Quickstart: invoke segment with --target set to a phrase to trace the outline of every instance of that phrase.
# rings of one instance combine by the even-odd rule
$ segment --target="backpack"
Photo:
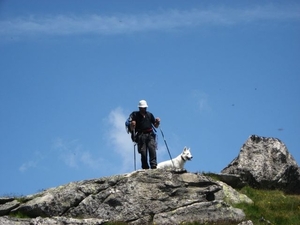
[[[132,130],[130,124],[132,120],[132,115],[136,112],[133,112],[128,118],[125,122],[125,128],[128,134],[130,133],[131,134],[131,138],[134,143],[136,140],[135,135],[136,137],[136,133],[135,130]]]
[[[129,117],[125,122],[125,128],[128,134],[133,132],[133,130],[131,128],[130,124],[132,120],[131,116],[129,116]]]

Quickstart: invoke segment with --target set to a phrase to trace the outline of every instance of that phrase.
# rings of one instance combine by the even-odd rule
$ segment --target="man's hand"
[[[155,120],[154,127],[157,128],[159,127],[160,123],[160,119],[158,116]]]
[[[131,124],[131,129],[135,129],[136,125],[136,121],[131,121],[130,126]]]

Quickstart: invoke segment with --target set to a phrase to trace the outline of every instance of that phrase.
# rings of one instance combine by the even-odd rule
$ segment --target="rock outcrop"
[[[179,172],[158,170],[142,170],[127,174],[97,179],[74,182],[54,188],[49,189],[39,193],[17,199],[11,198],[4,198],[0,199],[0,224],[17,224],[21,225],[38,224],[101,224],[110,221],[121,221],[130,224],[180,224],[184,222],[201,222],[234,221],[241,222],[245,216],[242,210],[233,207],[223,200],[229,196],[227,187],[227,193],[223,192],[222,183],[215,182],[210,178],[198,173]],[[22,219],[10,217],[11,215],[26,216],[31,218]],[[235,199],[239,196],[235,194]]]
[[[292,156],[288,151],[284,143],[276,138],[269,138],[251,135],[242,147],[238,156],[225,168],[220,173],[229,177],[226,178],[236,178],[232,180],[236,183],[229,183],[233,186],[248,184],[252,187],[266,189],[279,189],[289,193],[300,194],[300,170],[296,162]],[[229,175],[234,175],[237,177],[228,176]]]

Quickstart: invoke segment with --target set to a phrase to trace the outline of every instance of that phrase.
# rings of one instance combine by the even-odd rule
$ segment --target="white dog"
[[[187,160],[191,160],[193,157],[190,151],[190,148],[184,147],[183,151],[180,155],[175,158],[174,158],[171,160],[165,161],[158,164],[157,167],[159,169],[167,169],[182,170],[184,169],[184,165]]]

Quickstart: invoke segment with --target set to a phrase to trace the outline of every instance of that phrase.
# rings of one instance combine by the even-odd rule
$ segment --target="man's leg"
[[[156,169],[157,167],[157,163],[156,148],[156,142],[154,137],[152,136],[151,136],[149,141],[148,144],[149,153],[150,159],[150,165],[152,169]]]
[[[138,145],[138,151],[141,155],[141,159],[142,169],[149,169],[147,154],[147,147],[145,141],[145,137],[144,139],[143,134],[140,138]]]

